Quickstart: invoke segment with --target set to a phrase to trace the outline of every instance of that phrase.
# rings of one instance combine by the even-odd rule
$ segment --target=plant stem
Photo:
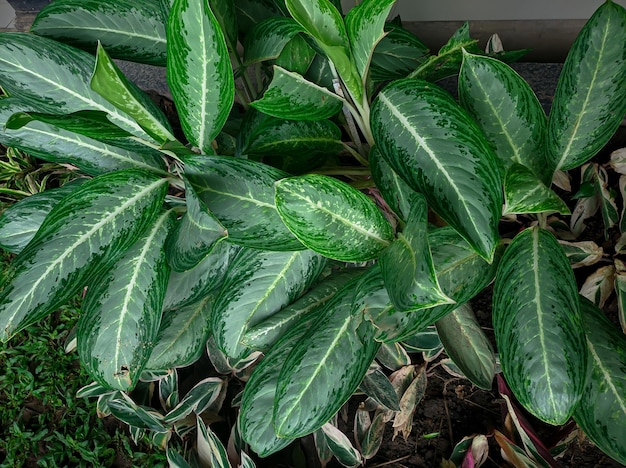
[[[330,167],[324,168],[324,167],[314,171],[316,174],[329,175],[334,175],[357,176],[371,176],[371,173],[369,169],[365,167],[356,167],[352,168],[350,167],[341,166],[337,167]]]
[[[360,153],[356,151],[346,143],[342,141],[342,144],[345,150],[349,152],[361,165],[365,166],[369,166],[369,161],[363,157]]]

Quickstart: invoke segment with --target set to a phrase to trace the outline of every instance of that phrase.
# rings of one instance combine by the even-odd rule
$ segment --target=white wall
[[[527,20],[550,19],[588,19],[599,5],[604,4],[604,0],[398,0],[392,11],[392,16],[399,14],[404,21],[443,21],[466,20]],[[346,12],[350,4],[354,6],[355,0],[342,0]],[[626,7],[626,0],[613,0],[619,4]]]

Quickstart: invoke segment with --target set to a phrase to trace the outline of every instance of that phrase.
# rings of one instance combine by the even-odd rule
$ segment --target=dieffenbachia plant
[[[239,410],[231,438],[242,466],[253,466],[250,451],[264,458],[288,446],[293,440],[313,433],[321,459],[334,455],[348,467],[374,455],[386,420],[410,433],[412,411],[401,410],[422,396],[427,374],[405,357],[434,336],[458,370],[480,387],[492,388],[497,358],[467,303],[493,282],[493,322],[503,375],[520,404],[542,421],[560,426],[573,417],[589,437],[609,455],[626,463],[626,341],[591,304],[580,299],[571,265],[578,256],[558,241],[548,215],[569,215],[569,206],[550,188],[553,177],[590,161],[616,131],[626,111],[626,10],[609,0],[599,8],[581,31],[565,63],[548,119],[529,85],[507,63],[520,53],[482,53],[464,26],[434,55],[397,21],[387,21],[394,0],[364,0],[343,16],[339,2],[326,0],[200,1],[55,0],[38,14],[30,32],[0,34],[1,142],[44,160],[73,166],[82,181],[39,193],[11,206],[0,219],[0,246],[16,255],[0,286],[0,336],[4,341],[87,288],[75,340],[81,361],[95,381],[80,394],[98,397],[98,410],[129,422],[135,437],[146,434],[164,448],[173,434],[197,433],[196,454],[186,462],[170,442],[167,455],[173,467],[206,462],[226,467],[229,455],[209,424],[238,385],[248,382],[230,404]],[[164,66],[183,132],[176,132],[161,110],[121,72],[112,57]],[[369,395],[370,410],[357,413],[360,451],[332,424],[337,413],[356,391]],[[433,82],[458,73],[458,100]],[[178,374],[199,375],[191,391],[179,392]],[[521,232],[509,234],[500,221],[516,217]],[[389,378],[377,362],[398,370]]]

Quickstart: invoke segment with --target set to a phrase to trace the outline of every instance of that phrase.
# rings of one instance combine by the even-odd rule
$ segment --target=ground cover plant
[[[81,174],[69,184],[30,196],[5,211],[0,221],[0,246],[16,255],[0,286],[0,335],[4,340],[45,317],[84,289],[85,299],[76,329],[76,350],[94,383],[78,391],[79,396],[97,398],[97,410],[128,423],[135,439],[145,436],[165,450],[171,466],[248,465],[277,453],[297,453],[293,440],[312,435],[322,464],[334,457],[344,466],[358,466],[375,455],[388,421],[399,435],[410,433],[413,413],[426,388],[428,362],[445,348],[447,368],[482,388],[493,388],[495,375],[521,440],[517,443],[496,431],[492,435],[511,464],[553,466],[555,457],[532,432],[520,408],[547,424],[562,426],[572,418],[592,441],[615,460],[625,462],[625,337],[597,306],[613,283],[622,304],[623,283],[614,279],[621,264],[579,292],[573,268],[602,258],[594,247],[576,240],[584,215],[601,208],[607,231],[624,222],[606,182],[606,169],[590,161],[615,133],[626,111],[626,10],[607,0],[588,21],[569,52],[548,119],[529,85],[506,64],[524,52],[503,52],[494,39],[483,52],[464,26],[434,55],[396,20],[387,21],[394,1],[363,1],[343,16],[337,1],[127,2],[57,0],[40,12],[30,33],[0,34],[1,143]],[[160,109],[120,72],[112,57],[164,66],[183,133],[177,134]],[[493,283],[494,351],[467,302]],[[485,436],[462,440],[447,461],[454,466],[484,462]],[[570,208],[552,188],[553,183],[567,191],[568,171],[584,168],[579,203],[568,223]],[[366,395],[354,416],[354,445],[338,427],[338,416],[354,393]],[[434,82],[458,74],[458,102]],[[423,364],[415,364],[408,353],[423,353]],[[618,173],[622,155],[618,151],[612,160]]]

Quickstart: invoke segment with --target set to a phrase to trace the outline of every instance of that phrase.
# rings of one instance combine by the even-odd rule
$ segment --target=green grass
[[[97,418],[94,400],[77,399],[76,390],[92,381],[80,366],[75,353],[66,354],[64,348],[65,340],[76,322],[79,312],[76,304],[63,308],[42,321],[18,334],[8,342],[0,345],[0,467],[55,467],[144,466],[148,467],[167,466],[165,454],[146,445],[138,447],[130,439],[125,427],[112,419],[104,420]],[[6,268],[8,255],[0,253],[0,272]]]

